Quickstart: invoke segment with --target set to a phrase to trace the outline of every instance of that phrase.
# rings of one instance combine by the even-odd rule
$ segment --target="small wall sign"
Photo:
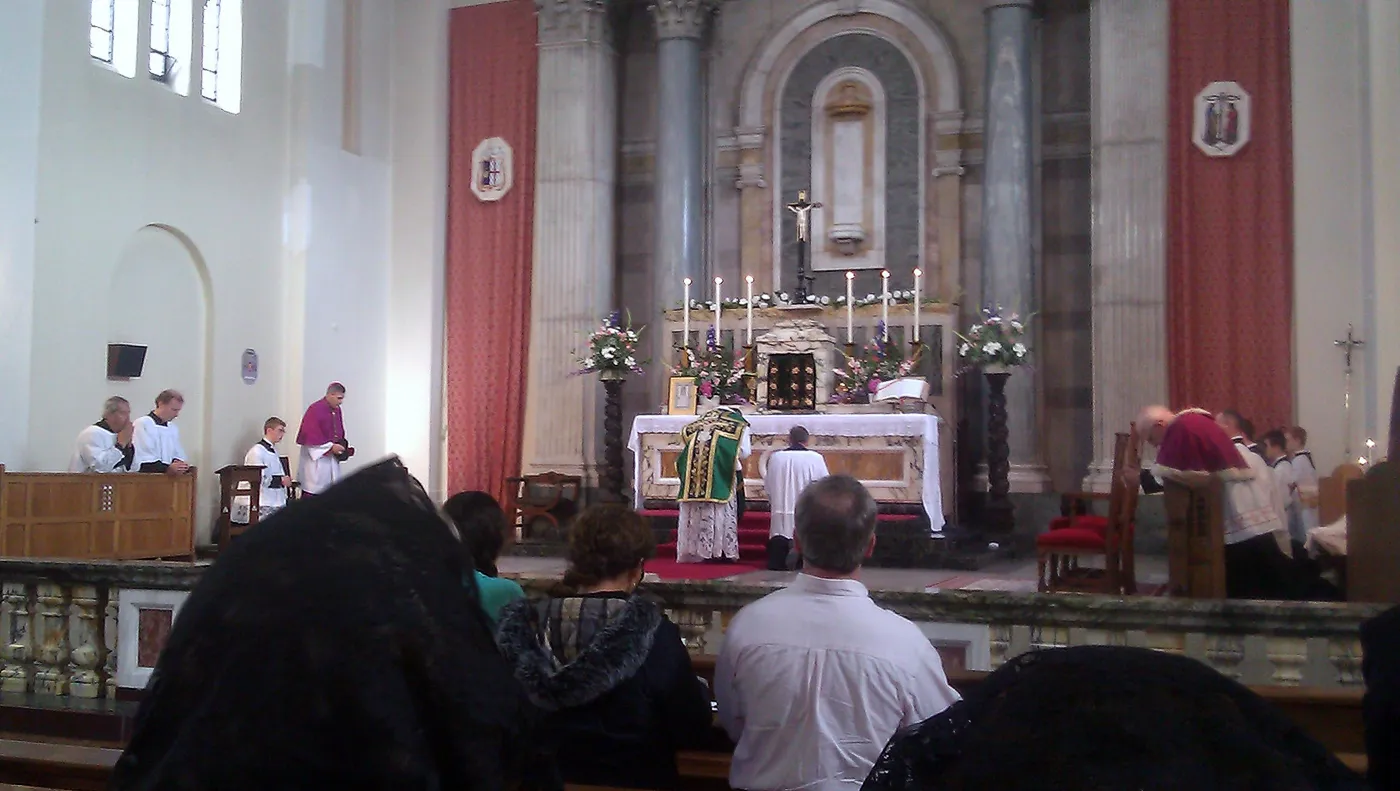
[[[1235,155],[1249,142],[1251,134],[1251,96],[1238,83],[1231,81],[1218,81],[1209,84],[1197,94],[1194,105],[1193,142],[1206,155],[1212,157],[1227,157]]]
[[[252,385],[257,381],[259,373],[259,364],[258,355],[255,350],[250,348],[243,351],[241,359],[241,372],[243,381],[247,384]]]
[[[501,200],[509,191],[513,182],[513,152],[509,144],[501,137],[491,137],[481,141],[474,150],[471,189],[478,199],[484,202],[493,202]]]

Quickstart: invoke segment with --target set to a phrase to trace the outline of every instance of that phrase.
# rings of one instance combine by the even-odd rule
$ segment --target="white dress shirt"
[[[895,731],[940,713],[960,697],[947,683],[938,652],[915,624],[874,604],[864,586],[855,580],[832,580],[800,574],[791,586],[747,606],[736,615],[726,631],[716,669],[715,690],[720,722],[737,745],[731,765],[730,786],[748,791],[858,789]]]
[[[811,482],[826,477],[829,473],[823,457],[819,452],[803,449],[788,449],[769,454],[764,475],[764,487],[770,502],[770,537],[781,536],[792,540],[795,530],[795,506],[802,492]]]

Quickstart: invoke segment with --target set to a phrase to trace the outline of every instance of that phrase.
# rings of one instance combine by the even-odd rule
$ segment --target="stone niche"
[[[837,349],[836,341],[819,321],[808,319],[784,319],[777,322],[771,330],[755,338],[756,368],[758,373],[757,402],[761,407],[768,403],[769,378],[768,373],[770,360],[777,355],[811,355],[815,363],[816,391],[815,408],[820,410],[831,400],[834,384],[834,367]]]

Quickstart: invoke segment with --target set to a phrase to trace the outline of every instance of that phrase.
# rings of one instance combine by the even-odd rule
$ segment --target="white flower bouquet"
[[[984,309],[979,321],[971,326],[965,334],[959,334],[958,356],[966,367],[984,368],[993,366],[1014,367],[1028,364],[1030,351],[1025,342],[1026,326],[1018,314],[1003,315],[1000,305],[993,309]]]
[[[577,374],[609,374],[613,376],[628,373],[642,374],[644,371],[638,357],[640,341],[639,333],[631,328],[630,317],[624,324],[621,312],[613,311],[602,325],[588,336],[585,353],[577,357],[579,368]]]

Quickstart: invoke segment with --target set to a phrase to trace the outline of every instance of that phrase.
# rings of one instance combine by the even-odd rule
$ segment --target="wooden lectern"
[[[243,533],[258,521],[263,466],[230,465],[216,471],[220,481],[220,505],[217,526],[217,540],[220,551],[225,550],[233,538]],[[235,524],[232,519],[235,498],[248,497],[248,524]]]
[[[1206,599],[1226,599],[1226,579],[1224,555],[1224,483],[1216,479],[1199,487],[1190,487],[1169,480],[1164,482],[1169,544],[1169,594],[1175,597]]]

